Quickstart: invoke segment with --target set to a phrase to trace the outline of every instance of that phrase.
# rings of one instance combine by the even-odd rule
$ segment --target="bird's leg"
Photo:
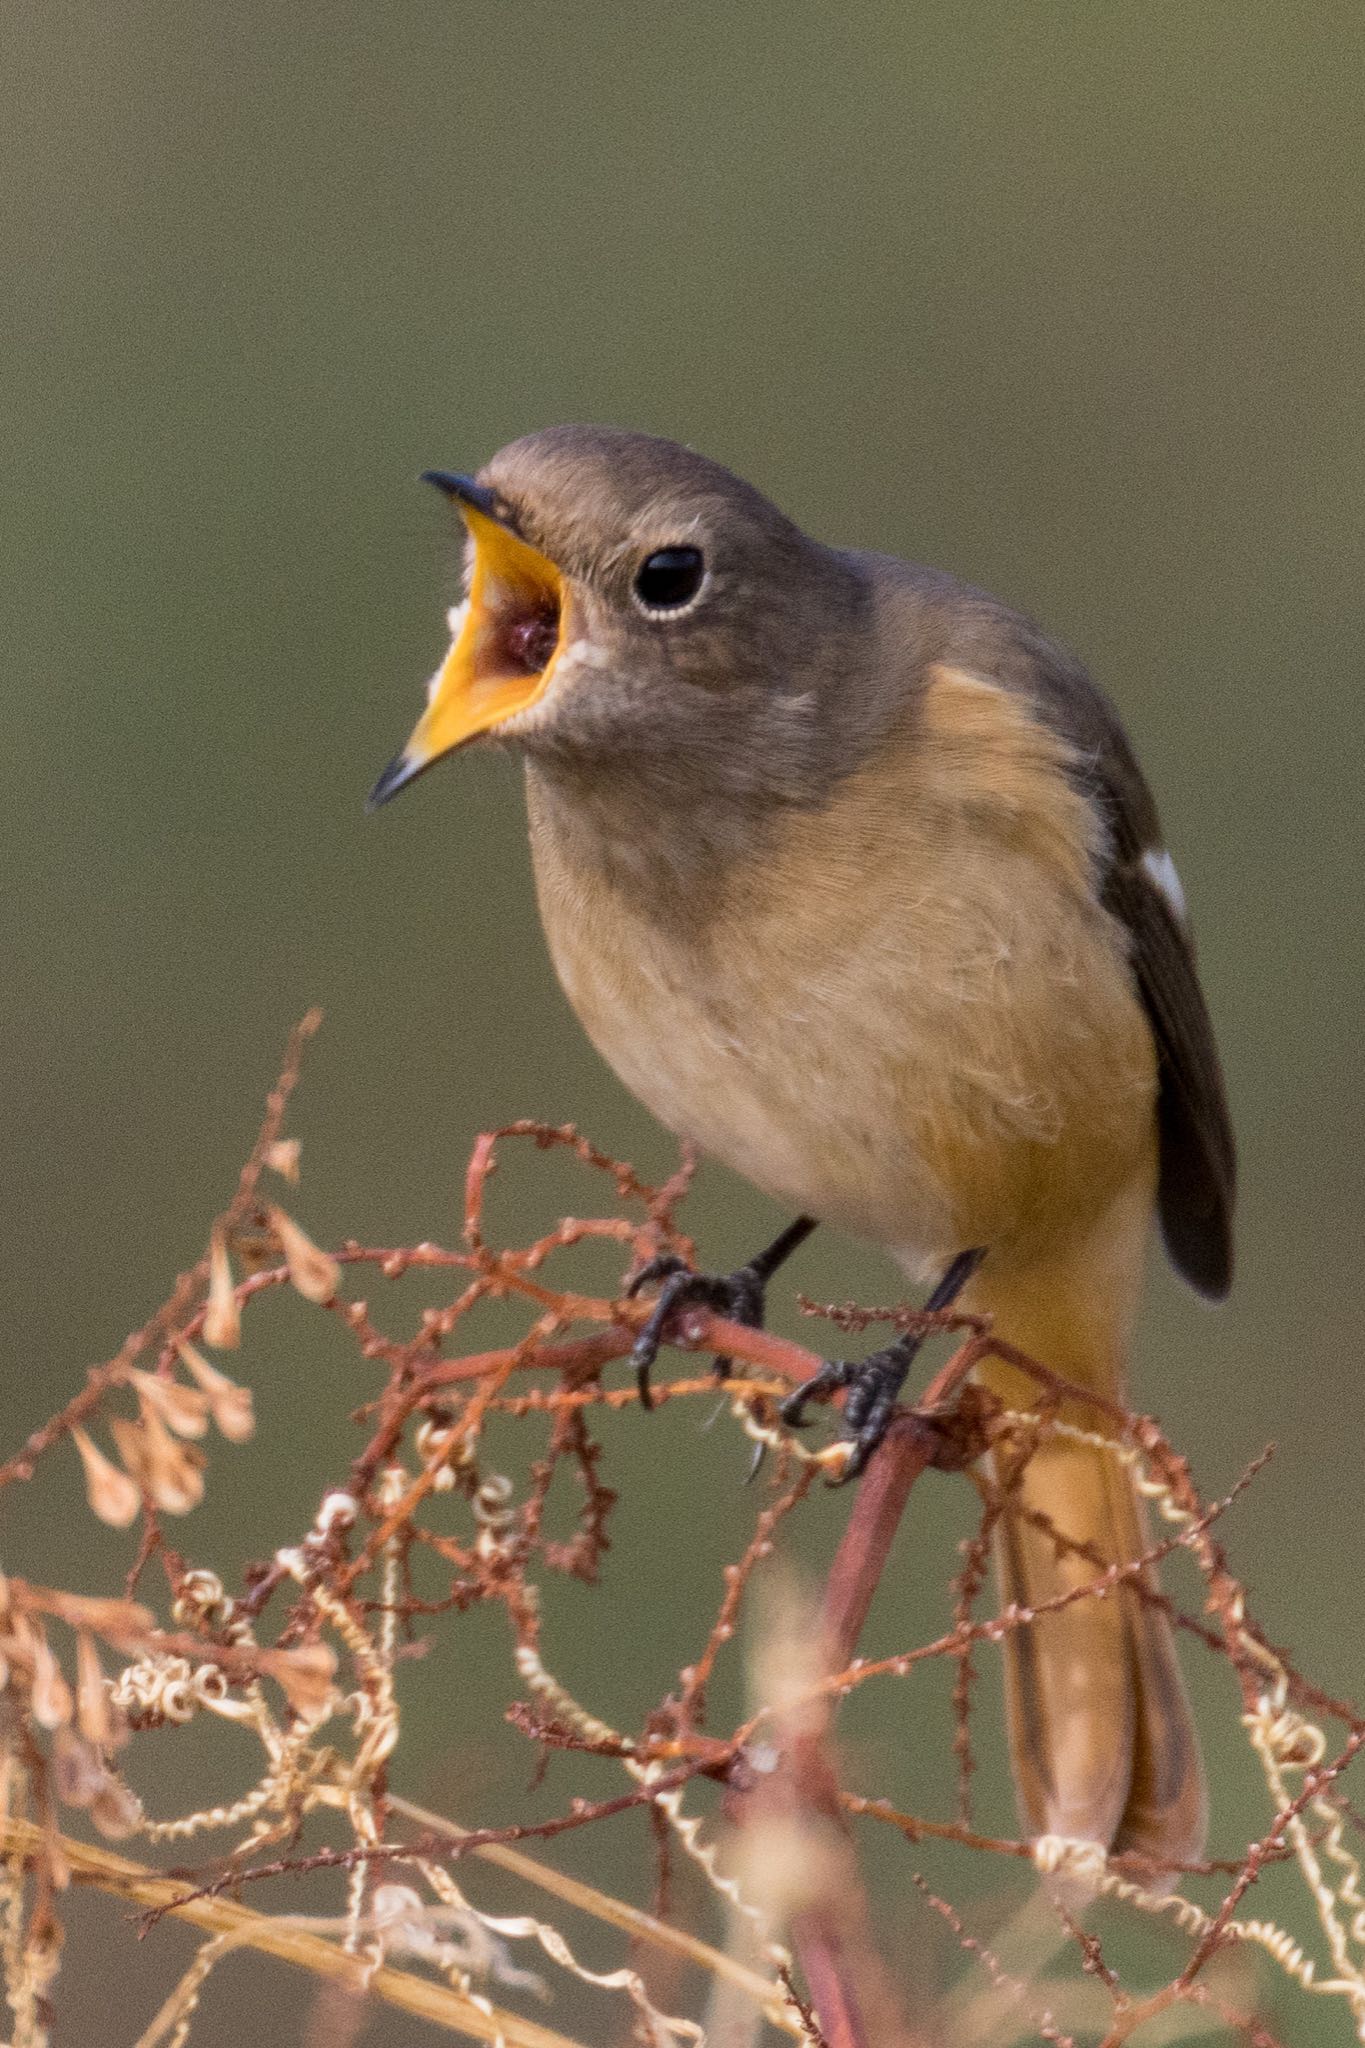
[[[789,1225],[772,1243],[742,1267],[726,1277],[693,1272],[676,1254],[663,1253],[649,1260],[630,1280],[625,1293],[631,1298],[650,1282],[662,1282],[657,1300],[633,1347],[632,1354],[642,1406],[651,1408],[650,1373],[671,1322],[686,1309],[701,1306],[751,1328],[763,1328],[766,1286],[774,1273],[817,1226],[814,1219],[802,1216]],[[713,1363],[720,1378],[729,1375],[731,1360],[718,1356]]]
[[[882,1441],[893,1418],[898,1397],[910,1367],[924,1341],[924,1333],[906,1332],[896,1342],[857,1361],[830,1361],[783,1401],[780,1412],[783,1423],[795,1429],[804,1425],[807,1403],[847,1388],[844,1418],[846,1435],[854,1445],[841,1478],[845,1480],[859,1476]],[[924,1304],[925,1312],[938,1313],[951,1307],[986,1255],[980,1247],[956,1255]]]

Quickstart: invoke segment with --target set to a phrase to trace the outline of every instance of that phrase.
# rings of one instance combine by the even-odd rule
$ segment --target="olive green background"
[[[451,519],[414,479],[427,464],[472,467],[512,435],[565,418],[607,419],[687,439],[747,474],[820,536],[911,553],[1006,594],[1081,649],[1121,705],[1158,793],[1196,919],[1241,1139],[1245,1189],[1236,1295],[1215,1315],[1156,1275],[1134,1378],[1216,1491],[1272,1436],[1280,1454],[1227,1529],[1266,1623],[1326,1685],[1362,1691],[1359,1105],[1362,396],[1361,11],[1252,4],[711,5],[199,4],[13,0],[0,12],[4,710],[0,1428],[11,1446],[159,1299],[232,1182],[287,1025],[311,1001],[329,1013],[292,1125],[306,1140],[299,1214],[320,1237],[454,1239],[462,1160],[475,1130],[518,1113],[570,1119],[659,1172],[672,1152],[583,1044],[548,971],[533,909],[515,768],[484,756],[450,765],[374,820],[361,800],[416,713],[454,585]],[[546,1650],[595,1705],[630,1718],[688,1654],[752,1512],[736,1436],[677,1411],[610,1439],[625,1505],[605,1588],[556,1609]],[[280,1301],[253,1322],[242,1358],[264,1421],[254,1446],[214,1452],[209,1504],[176,1534],[223,1570],[296,1535],[355,1445],[344,1414],[374,1383],[321,1321]],[[495,1718],[514,1690],[501,1622],[481,1615],[407,1673],[402,1785],[474,1820],[524,1810],[528,1752]],[[79,1908],[57,2000],[64,2042],[132,2042],[190,1946],[174,1928],[135,1948],[112,1911]],[[131,1547],[92,1524],[65,1451],[36,1485],[5,1496],[4,1564],[94,1591],[116,1588]],[[941,1690],[888,1688],[849,1723],[854,1782],[940,1812],[951,1794],[923,1761],[943,1732]],[[991,1926],[1022,1890],[1015,1869],[950,1866],[893,1846],[874,1863],[892,1947],[927,1977],[956,1966],[904,1873],[923,1866]],[[966,1503],[941,1480],[919,1496],[870,1638],[889,1648],[934,1630]],[[197,2041],[301,2039],[313,1994],[278,1967],[235,1958],[207,1990]],[[1264,1819],[1224,1672],[1197,1672],[1221,1850]],[[774,1212],[715,1170],[690,1211],[711,1263],[733,1263],[774,1227]],[[498,1226],[517,1236],[596,1193],[548,1164],[506,1178]],[[872,1256],[817,1240],[792,1277],[815,1293],[884,1298],[896,1283]],[[620,1821],[563,1859],[645,1897],[640,1828]],[[1292,2044],[1348,2040],[1346,2011],[1275,1991],[1279,2027]],[[593,2039],[625,2039],[616,2011],[568,1998],[546,2016]],[[162,1736],[166,1802],[204,1785],[189,1737]],[[827,1496],[805,1524],[813,1562],[837,1533],[848,1497]],[[376,2011],[365,2048],[427,2039],[418,2025]],[[1148,1982],[1173,1971],[1177,1944],[1129,1946]],[[1009,1829],[1008,1795],[985,1769],[983,1818]],[[253,1761],[222,1737],[223,1787],[240,1787]],[[561,1762],[541,1798],[562,1806],[579,1781]],[[996,1741],[987,1673],[982,1754]],[[590,1958],[616,1952],[575,1922]]]

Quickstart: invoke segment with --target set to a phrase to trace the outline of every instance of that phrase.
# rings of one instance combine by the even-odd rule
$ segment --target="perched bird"
[[[1206,1298],[1230,1286],[1234,1152],[1218,1059],[1196,972],[1183,895],[1152,800],[1115,711],[1077,661],[1016,611],[941,572],[818,544],[726,468],[669,442],[619,430],[567,425],[513,442],[474,477],[432,472],[468,527],[468,595],[413,737],[374,788],[377,805],[450,750],[483,735],[523,754],[538,897],[556,971],[591,1040],[657,1117],[798,1213],[775,1245],[728,1279],[668,1273],[640,1349],[641,1380],[671,1314],[690,1297],[760,1321],[765,1281],[820,1219],[884,1247],[935,1301],[991,1313],[998,1334],[1075,1382],[1118,1401],[1153,1212],[1176,1270]],[[1201,1765],[1166,1614],[1132,1586],[1115,1598],[1079,1600],[1006,1637],[1007,1708],[1015,1783],[1026,1828],[1178,1861],[1200,1855],[1205,1821]],[[1040,1443],[999,1526],[1003,1596],[1034,1607],[1093,1579],[1098,1561],[1132,1561],[1145,1547],[1144,1517],[1128,1469],[1105,1449],[1054,1436]],[[915,1347],[905,1339],[859,1364],[827,1367],[819,1391],[845,1385],[855,1468],[876,1450]],[[993,1363],[987,1382],[1016,1407],[1036,1398],[1022,1374]],[[1104,1417],[1078,1403],[1065,1413],[1102,1432]],[[1037,1510],[1070,1540],[1061,1546],[1029,1516]]]

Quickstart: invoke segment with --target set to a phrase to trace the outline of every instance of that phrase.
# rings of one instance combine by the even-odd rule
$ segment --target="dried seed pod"
[[[231,1442],[243,1443],[253,1435],[255,1426],[252,1392],[249,1388],[234,1381],[209,1362],[186,1340],[178,1338],[174,1341],[180,1357],[207,1399],[210,1413],[221,1434]]]
[[[267,1211],[269,1224],[280,1240],[292,1284],[305,1299],[318,1305],[331,1300],[336,1294],[340,1279],[340,1269],[336,1260],[319,1248],[301,1227],[282,1209],[276,1206]]]
[[[107,1782],[107,1771],[97,1751],[90,1741],[70,1727],[61,1727],[55,1732],[52,1743],[53,1782],[57,1798],[64,1804],[77,1807],[88,1807],[103,1790]]]
[[[151,1406],[174,1432],[182,1437],[201,1438],[208,1432],[209,1402],[204,1392],[167,1377],[134,1369],[129,1376],[138,1393],[140,1402]]]
[[[321,1642],[259,1652],[260,1669],[275,1679],[296,1711],[308,1717],[321,1713],[327,1706],[332,1694],[337,1662],[336,1654],[330,1646]]]
[[[6,1672],[6,1687],[13,1680],[21,1689],[31,1681],[35,1655],[36,1632],[28,1614],[16,1612],[9,1617],[7,1634],[0,1636],[0,1655],[4,1660]]]
[[[266,1165],[291,1184],[298,1185],[300,1174],[301,1139],[276,1139],[268,1146],[264,1156]]]
[[[142,1819],[142,1805],[136,1794],[118,1778],[107,1772],[104,1787],[90,1803],[91,1818],[98,1829],[108,1839],[123,1839],[136,1831]]]
[[[155,1625],[151,1610],[134,1601],[116,1597],[81,1595],[46,1587],[44,1591],[45,1605],[66,1625],[76,1630],[85,1629],[97,1632],[108,1640],[121,1644],[145,1634]]]
[[[173,1438],[154,1410],[144,1408],[140,1421],[113,1417],[110,1426],[124,1461],[163,1512],[183,1515],[202,1500],[204,1493],[204,1455]]]
[[[174,1514],[186,1513],[202,1501],[205,1491],[204,1471],[206,1462],[202,1453],[175,1439],[156,1415],[146,1414],[143,1421],[149,1438],[152,1479],[151,1490],[153,1498],[163,1511]]]
[[[204,1340],[214,1348],[236,1348],[240,1342],[241,1318],[233,1287],[231,1267],[225,1238],[221,1229],[214,1229],[210,1246],[210,1282],[203,1328]]]
[[[51,1730],[67,1725],[71,1721],[74,1709],[73,1695],[45,1635],[39,1630],[34,1630],[33,1671],[31,1704],[34,1717],[41,1727]]]
[[[141,1503],[140,1488],[130,1476],[113,1464],[81,1428],[73,1428],[70,1433],[82,1460],[88,1503],[97,1517],[111,1527],[126,1528],[136,1519]]]
[[[147,1466],[145,1432],[142,1421],[117,1416],[110,1418],[109,1427],[119,1454],[132,1477],[141,1488],[147,1485]]]
[[[79,1631],[76,1640],[77,1671],[76,1702],[77,1724],[82,1735],[99,1749],[109,1749],[118,1740],[119,1732],[109,1693],[93,1637],[87,1631]]]

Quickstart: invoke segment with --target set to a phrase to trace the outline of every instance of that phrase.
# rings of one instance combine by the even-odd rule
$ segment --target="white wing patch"
[[[1141,857],[1141,867],[1148,880],[1163,897],[1182,926],[1188,919],[1186,901],[1182,885],[1171,855],[1163,848],[1149,848]]]

